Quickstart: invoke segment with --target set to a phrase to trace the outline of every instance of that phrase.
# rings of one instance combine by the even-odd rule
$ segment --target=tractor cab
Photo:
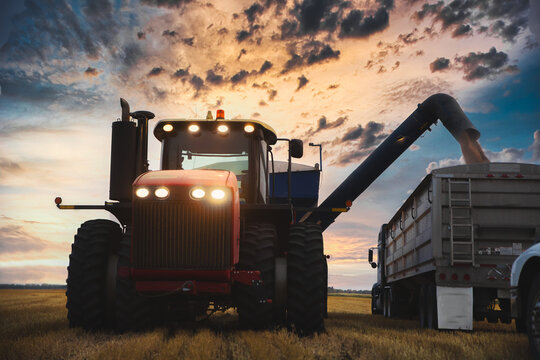
[[[154,134],[162,145],[161,170],[200,170],[205,169],[230,171],[236,175],[241,203],[250,203],[263,204],[269,202],[268,163],[269,145],[275,144],[277,140],[274,130],[266,124],[255,120],[224,120],[222,111],[218,111],[218,120],[212,120],[210,112],[206,120],[180,119],[166,119],[159,121],[154,130]]]

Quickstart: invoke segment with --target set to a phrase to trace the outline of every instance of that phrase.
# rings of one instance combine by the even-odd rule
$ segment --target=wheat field
[[[355,296],[329,296],[329,316],[326,322],[326,333],[309,337],[300,337],[283,329],[268,331],[247,331],[238,329],[236,312],[232,311],[216,315],[202,322],[181,324],[174,327],[162,328],[144,333],[115,334],[111,332],[89,333],[79,329],[70,329],[66,318],[65,297],[63,290],[0,290],[0,359],[228,359],[441,359],[529,359],[527,336],[515,332],[514,325],[475,323],[475,331],[471,333],[447,331],[421,330],[415,320],[388,319],[370,314],[370,298]]]

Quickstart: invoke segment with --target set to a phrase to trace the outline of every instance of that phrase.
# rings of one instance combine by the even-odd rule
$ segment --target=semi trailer
[[[408,317],[418,314],[421,328],[473,330],[473,320],[510,323],[512,319],[511,312],[510,276],[513,262],[524,251],[540,239],[540,166],[531,164],[509,163],[479,163],[436,169],[427,175],[388,222],[381,226],[377,247],[369,249],[368,260],[377,270],[377,282],[372,289],[372,313],[391,317]],[[377,262],[373,258],[373,250],[377,252]]]
[[[143,329],[159,321],[176,318],[194,319],[231,308],[237,308],[240,323],[248,329],[284,325],[302,334],[310,334],[324,329],[328,272],[323,247],[323,231],[332,224],[339,214],[348,210],[356,198],[422,134],[439,119],[464,148],[474,148],[479,134],[453,98],[444,94],[435,94],[427,99],[357,167],[331,195],[318,206],[320,168],[293,164],[291,159],[303,157],[303,143],[297,139],[278,138],[271,126],[259,121],[226,119],[222,110],[218,110],[215,120],[210,112],[206,119],[164,119],[156,123],[153,134],[161,143],[161,170],[150,171],[148,161],[148,123],[155,115],[147,111],[131,112],[127,102],[121,98],[122,118],[112,124],[110,200],[101,205],[64,205],[60,196],[54,200],[58,209],[105,209],[115,217],[116,221],[102,219],[86,221],[77,231],[69,260],[66,297],[70,326],[91,329],[113,328],[119,331]],[[288,158],[285,164],[274,161],[273,146],[279,141],[288,144]],[[485,161],[478,153],[471,155],[477,161]]]

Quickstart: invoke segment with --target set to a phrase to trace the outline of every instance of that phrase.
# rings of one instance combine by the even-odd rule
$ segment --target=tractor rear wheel
[[[260,271],[260,276],[263,283],[250,285],[240,284],[235,284],[235,294],[240,324],[242,327],[254,329],[266,328],[272,325],[273,309],[271,301],[267,301],[274,298],[275,276],[275,247],[277,240],[277,234],[275,226],[269,223],[254,223],[246,226],[243,236],[240,241],[240,255],[238,268],[241,270],[253,270]]]
[[[130,262],[131,236],[131,232],[128,228],[120,243],[118,258],[118,275],[116,281],[116,294],[115,329],[119,332],[143,330],[151,326],[152,322],[156,320],[151,313],[151,308],[150,299],[143,296],[136,291],[135,282],[131,279],[129,274]]]
[[[325,297],[326,292],[325,265],[325,257],[323,251],[323,240],[321,227],[316,224],[303,223],[290,226],[287,259],[287,317],[289,325],[302,335],[309,335],[316,332],[324,331]]]
[[[81,327],[87,330],[96,330],[113,327],[113,314],[114,284],[110,286],[110,278],[116,276],[116,252],[121,236],[121,229],[118,224],[112,221],[100,219],[88,221],[82,224],[76,233],[69,260],[66,296],[67,300],[68,318],[70,327]]]

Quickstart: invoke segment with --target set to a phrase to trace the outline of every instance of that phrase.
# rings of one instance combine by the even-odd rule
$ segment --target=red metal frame
[[[205,294],[230,294],[231,290],[231,284],[226,282],[215,282],[195,281],[186,281],[136,281],[136,290],[140,292],[177,292],[180,294],[192,295]]]

